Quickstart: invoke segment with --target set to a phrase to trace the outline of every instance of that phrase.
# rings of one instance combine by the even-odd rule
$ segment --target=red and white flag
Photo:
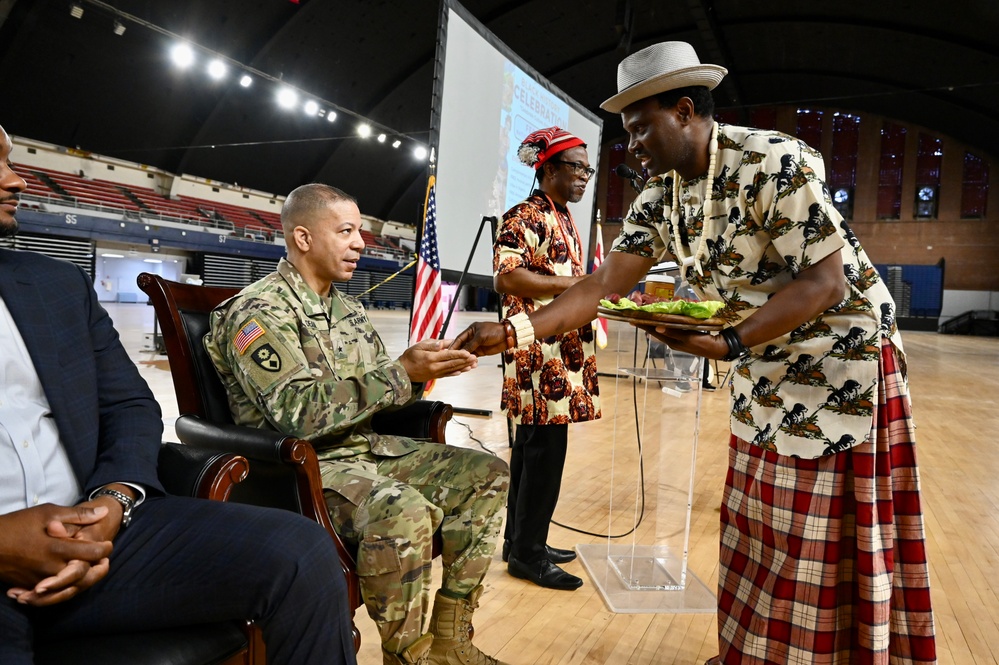
[[[418,255],[412,315],[409,341],[411,345],[426,339],[438,337],[443,323],[443,311],[441,295],[441,280],[436,223],[435,178],[431,176],[428,183],[428,191],[425,206],[424,225]]]
[[[599,218],[599,210],[597,214],[596,231],[596,241],[593,262],[593,273],[597,270],[602,263],[604,257],[602,227]],[[598,317],[593,323],[597,346],[602,349],[607,347],[608,341],[608,323],[606,319]]]

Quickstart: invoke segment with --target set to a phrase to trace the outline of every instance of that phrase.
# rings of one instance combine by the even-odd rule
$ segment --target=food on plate
[[[613,310],[638,310],[651,313],[682,315],[700,319],[707,319],[712,317],[725,306],[723,302],[711,300],[705,301],[671,300],[662,299],[650,294],[635,291],[627,297],[623,297],[618,294],[610,294],[600,302],[601,306]]]

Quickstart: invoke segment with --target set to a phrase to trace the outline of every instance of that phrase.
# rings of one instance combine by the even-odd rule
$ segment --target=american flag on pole
[[[604,257],[602,227],[599,218],[599,211],[597,212],[596,233],[596,241],[593,262],[593,271],[595,272],[602,263]],[[593,323],[596,338],[596,342],[599,348],[604,349],[608,343],[608,324],[606,319],[598,317]]]
[[[438,336],[441,330],[443,319],[443,312],[441,296],[441,281],[436,224],[435,179],[432,175],[428,183],[428,191],[426,200],[424,225],[417,263],[415,289],[410,334],[410,344]]]

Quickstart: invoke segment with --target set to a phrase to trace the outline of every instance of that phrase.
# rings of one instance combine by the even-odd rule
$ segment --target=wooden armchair
[[[192,626],[124,634],[97,635],[90,637],[35,642],[35,665],[107,665],[117,663],[133,665],[262,665],[266,663],[265,648],[259,629],[251,623],[230,622]],[[234,486],[246,478],[249,466],[247,458],[235,454],[196,449],[175,443],[167,443],[160,449],[158,471],[161,482],[170,494],[225,501],[229,497]]]
[[[326,528],[336,546],[347,583],[351,615],[362,604],[354,552],[335,533],[326,507],[316,454],[309,441],[281,435],[271,431],[233,425],[224,388],[201,342],[209,327],[209,314],[220,302],[238,293],[236,289],[190,285],[171,281],[150,273],[141,273],[137,279],[138,285],[150,298],[156,313],[169,361],[181,416],[176,423],[177,438],[193,447],[235,453],[249,458],[251,470],[250,477],[233,488],[230,501],[278,507],[294,511],[313,519]],[[443,444],[446,425],[453,415],[452,407],[444,402],[420,400],[405,407],[380,414],[372,421],[376,431],[387,434],[399,434]],[[354,625],[355,650],[360,647],[360,634]],[[433,548],[435,556],[441,551],[438,537]]]

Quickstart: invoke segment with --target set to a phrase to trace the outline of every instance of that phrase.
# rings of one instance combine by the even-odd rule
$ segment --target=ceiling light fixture
[[[207,71],[210,77],[215,80],[220,80],[225,78],[228,69],[225,63],[219,59],[214,59],[208,64]]]
[[[171,58],[175,65],[183,69],[192,65],[195,59],[195,56],[193,51],[189,45],[185,43],[181,43],[175,45],[171,50]]]
[[[83,7],[79,4],[74,2],[70,4],[70,15],[74,18],[81,19],[84,13]]]
[[[298,94],[292,88],[285,87],[278,90],[277,99],[278,103],[282,108],[289,109],[295,106],[298,100]]]
[[[413,153],[416,158],[421,161],[427,159],[428,153],[426,147],[419,145],[414,149]]]
[[[379,142],[387,142],[389,133],[393,135],[393,148],[401,147],[404,138],[399,132],[378,123],[372,123],[362,115],[284,82],[281,78],[234,60],[221,53],[188,40],[184,37],[135,15],[127,13],[116,7],[108,0],[86,0],[86,3],[79,1],[69,2],[72,17],[81,18],[84,11],[83,5],[89,3],[109,13],[113,19],[116,34],[123,34],[128,23],[135,24],[164,36],[174,41],[175,45],[170,52],[171,59],[180,68],[190,67],[202,56],[205,61],[216,60],[221,64],[210,64],[212,78],[218,78],[217,72],[222,71],[220,65],[226,67],[226,77],[228,68],[236,71],[240,85],[246,89],[256,84],[256,78],[276,85],[279,105],[288,109],[296,108],[302,99],[311,99],[304,110],[312,117],[324,118],[331,123],[337,119],[339,114],[345,114],[358,123],[358,134],[364,138],[377,135]],[[422,160],[426,158],[427,149],[423,148]],[[433,162],[433,153],[429,157]]]
[[[102,258],[124,258],[124,256],[120,254],[108,253],[106,253],[101,255]]]

